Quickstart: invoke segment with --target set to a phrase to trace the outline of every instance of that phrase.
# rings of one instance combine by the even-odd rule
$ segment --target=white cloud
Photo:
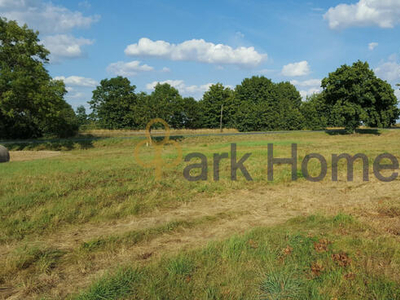
[[[68,97],[70,99],[82,99],[85,95],[84,93],[80,92],[69,92]]]
[[[381,78],[390,82],[399,81],[400,83],[400,65],[395,61],[388,61],[390,62],[383,63],[376,68],[374,70],[377,76]]]
[[[66,86],[67,93],[65,98],[69,101],[76,101],[76,99],[78,99],[83,100],[85,97],[86,96],[84,92],[82,91],[76,90],[76,89],[72,87]],[[90,99],[90,97],[86,98],[89,99]]]
[[[87,101],[92,98],[92,94],[91,89],[87,86],[80,86],[76,84],[72,83],[75,87],[70,86],[66,86],[66,89],[68,93],[65,95],[65,99],[66,99],[68,103],[72,105],[74,109],[81,105],[88,106]],[[56,80],[59,80],[66,77],[61,76],[53,78]],[[74,77],[76,76],[72,76],[70,77]]]
[[[321,80],[319,79],[311,79],[307,80],[301,81],[296,80],[292,80],[291,83],[297,87],[303,99],[306,99],[306,97],[311,95],[315,93],[318,93],[322,91],[321,84]]]
[[[398,86],[395,90],[395,96],[398,97],[396,98],[400,100],[400,89],[399,91]]]
[[[310,96],[316,93],[319,93],[323,90],[320,88],[309,88],[311,89],[304,90],[300,90],[299,92],[303,99],[306,99],[308,95],[309,96]]]
[[[170,68],[166,67],[165,67],[160,71],[162,72],[166,72],[164,73],[171,72]]]
[[[15,20],[21,25],[26,23],[29,27],[39,31],[41,33],[57,33],[66,32],[74,28],[88,28],[92,24],[100,19],[99,15],[89,16],[84,16],[80,11],[72,11],[62,6],[55,5],[50,2],[46,2],[39,0],[0,0],[0,7],[2,16],[11,20]]]
[[[359,27],[370,26],[378,26],[382,28],[392,28],[400,22],[400,1],[396,0],[359,0],[359,2],[352,4],[340,4],[335,7],[331,7],[324,16],[324,19],[328,20],[330,29],[337,29],[351,27],[355,26]]]
[[[81,57],[85,54],[80,47],[93,44],[93,41],[85,38],[77,38],[67,33],[75,29],[88,28],[100,19],[99,15],[85,16],[80,11],[72,11],[63,6],[54,4],[50,1],[42,0],[0,0],[0,15],[10,20],[16,20],[20,25],[27,24],[29,28],[40,31],[42,42],[51,53],[50,62],[58,62],[62,58],[72,58]]]
[[[284,66],[282,70],[282,75],[290,77],[303,76],[307,75],[310,73],[310,69],[309,65],[307,61],[300,61],[302,62],[292,63]]]
[[[107,67],[107,71],[110,73],[121,76],[128,76],[126,77],[134,76],[141,72],[147,72],[152,71],[155,69],[154,68],[146,64],[141,64],[141,62],[139,61],[135,61],[127,62],[119,61],[115,63],[112,63]]]
[[[82,77],[78,76],[72,76],[66,77],[62,76],[58,76],[53,78],[56,80],[61,80],[71,89],[68,91],[72,91],[74,89],[70,88],[71,86],[88,87],[95,87],[98,83],[97,81],[91,78]]]
[[[320,87],[321,85],[321,80],[319,79],[309,79],[311,80],[306,80],[302,81],[294,80],[291,81],[292,84],[299,87]]]
[[[131,56],[146,56],[163,58],[175,61],[194,61],[213,64],[231,64],[240,65],[246,67],[253,67],[259,65],[263,60],[267,59],[267,54],[260,54],[252,47],[239,47],[235,49],[227,45],[219,44],[215,44],[207,42],[202,39],[192,39],[179,44],[172,44],[162,40],[154,41],[147,38],[141,38],[137,43],[129,45],[125,50],[125,54]]]
[[[175,88],[183,95],[188,95],[193,96],[198,98],[201,97],[204,92],[208,90],[213,83],[209,83],[202,85],[193,85],[187,86],[184,82],[183,80],[168,80],[160,82],[156,81],[155,81],[146,85],[146,89],[149,90],[154,90],[155,87],[158,83],[163,84],[167,83],[168,84]]]
[[[60,34],[56,35],[48,36],[44,37],[42,41],[46,48],[51,52],[50,59],[53,62],[57,62],[61,58],[76,58],[84,56],[84,51],[82,50],[82,46],[89,45],[93,44],[95,41],[83,38],[77,38],[71,35]]]
[[[371,42],[370,44],[369,42],[368,49],[371,51],[373,51],[379,44],[375,42]]]

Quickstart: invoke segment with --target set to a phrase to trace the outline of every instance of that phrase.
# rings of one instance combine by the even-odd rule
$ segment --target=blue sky
[[[18,21],[40,31],[40,39],[52,53],[48,69],[53,77],[64,80],[69,91],[66,99],[74,108],[90,100],[92,91],[101,79],[122,75],[128,77],[139,91],[151,92],[155,82],[168,82],[180,90],[181,94],[199,99],[210,84],[219,82],[234,87],[247,77],[255,75],[264,75],[275,81],[292,81],[305,97],[319,90],[320,80],[343,64],[350,64],[358,59],[368,61],[378,76],[394,84],[400,81],[400,34],[400,0],[278,1],[233,0],[217,1],[160,1],[156,0],[138,1],[93,1],[0,0],[0,15]]]

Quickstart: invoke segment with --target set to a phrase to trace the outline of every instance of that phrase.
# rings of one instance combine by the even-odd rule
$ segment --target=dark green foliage
[[[302,129],[302,117],[299,111],[301,100],[301,96],[293,85],[288,82],[284,82],[276,84],[264,77],[253,76],[255,77],[244,79],[241,85],[238,85],[235,90],[234,108],[233,115],[233,124],[238,130],[243,131],[275,130],[286,129]]]
[[[303,124],[305,129],[313,130],[317,130],[324,129],[327,127],[329,120],[329,111],[322,94],[314,94],[307,97],[306,101],[301,104],[300,110],[304,118],[304,122]]]
[[[77,129],[77,125],[74,112],[70,105],[66,103],[63,98],[66,92],[63,82],[52,80],[44,66],[48,61],[47,57],[49,53],[39,42],[38,33],[31,30],[25,25],[21,27],[15,22],[0,18],[0,138],[33,138],[42,136],[46,134],[56,135],[61,137],[73,135]]]
[[[233,93],[231,89],[224,87],[220,82],[211,86],[208,91],[207,90],[203,96],[203,98],[199,103],[202,114],[202,127],[207,128],[219,128],[220,126],[221,107],[223,106],[223,116],[222,123],[223,127],[227,127],[230,122],[231,112],[233,100]]]
[[[184,111],[185,114],[184,127],[190,129],[195,129],[202,128],[203,126],[202,119],[202,114],[201,110],[200,103],[197,101],[192,97],[188,97],[183,99]]]
[[[235,92],[234,108],[235,112],[234,117],[234,123],[236,128],[241,131],[248,131],[271,130],[278,128],[280,124],[279,121],[279,113],[277,103],[277,93],[274,84],[271,80],[264,77],[253,76],[255,77],[244,79],[241,84],[236,87]]]
[[[77,106],[76,113],[77,121],[79,125],[80,126],[87,125],[89,122],[89,116],[87,115],[85,107],[82,105],[78,107]]]
[[[119,76],[114,78],[102,80],[97,88],[93,92],[92,100],[89,103],[93,112],[93,114],[101,127],[109,129],[136,128],[135,118],[136,102],[137,98],[134,92],[136,87],[132,85],[128,79],[124,77]]]
[[[332,118],[336,120],[334,125],[339,126],[344,126],[347,132],[352,132],[363,123],[368,126],[381,128],[390,126],[394,124],[400,113],[397,107],[398,102],[393,89],[387,82],[376,77],[374,73],[369,67],[368,63],[359,61],[350,66],[343,65],[334,72],[330,73],[328,77],[323,79],[322,83],[324,100],[329,107]]]
[[[93,93],[92,100],[88,102],[93,110],[92,114],[100,127],[111,129],[144,129],[149,121],[155,118],[160,118],[165,120],[171,128],[197,128],[201,127],[200,120],[201,116],[198,102],[192,98],[182,98],[177,89],[168,84],[157,84],[154,91],[149,95],[143,92],[134,94],[135,86],[131,86],[130,82],[127,78],[119,77],[102,80],[100,84]]]
[[[180,128],[184,127],[184,122],[186,119],[184,112],[184,103],[183,99],[179,93],[178,90],[168,84],[157,84],[154,90],[150,96],[150,100],[151,114],[150,112],[151,119],[156,118],[161,118],[165,120],[172,128]]]
[[[304,126],[304,119],[300,111],[300,108],[302,103],[302,99],[300,94],[297,90],[295,86],[289,82],[283,82],[276,84],[278,93],[279,106],[280,118],[283,123],[280,129],[289,130],[293,130],[302,129]]]
[[[324,92],[309,97],[304,101],[295,86],[289,82],[275,83],[262,75],[244,79],[233,91],[219,83],[210,86],[199,102],[192,98],[183,98],[175,88],[168,84],[158,84],[150,95],[143,93],[136,94],[128,79],[120,77],[103,80],[93,93],[93,98],[90,103],[99,125],[104,128],[120,128],[143,129],[151,119],[162,118],[173,128],[186,128],[190,129],[201,128],[220,128],[221,108],[223,107],[222,127],[227,128],[235,128],[242,131],[292,130],[309,129],[315,130],[329,127],[345,127],[349,133],[362,124],[372,127],[388,127],[394,124],[400,113],[394,91],[388,83],[376,77],[367,63],[357,62],[351,67],[344,65],[324,79],[322,85]]]

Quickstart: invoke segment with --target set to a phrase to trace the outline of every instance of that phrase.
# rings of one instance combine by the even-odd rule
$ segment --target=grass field
[[[212,136],[185,136],[185,132],[176,133],[184,156],[195,151],[205,154],[208,160],[208,181],[189,182],[183,177],[184,161],[177,166],[163,168],[162,180],[156,181],[154,169],[138,166],[133,155],[135,146],[143,139],[139,136],[117,137],[117,133],[91,132],[92,139],[41,142],[7,145],[11,150],[11,162],[0,166],[0,297],[14,299],[36,298],[43,299],[282,299],[400,299],[400,179],[387,183],[379,181],[372,174],[372,163],[377,155],[388,152],[400,158],[400,130],[364,131],[349,136],[335,132],[298,132],[262,135]],[[350,153],[365,153],[370,161],[370,182],[362,182],[361,162],[355,162],[354,182],[347,182],[345,162],[339,164],[339,181],[331,182],[331,154]],[[247,153],[252,153],[245,164],[254,181],[246,181],[239,170],[237,182],[230,180],[230,164],[228,159],[221,160],[219,181],[213,181],[213,153],[230,152],[231,143],[237,143],[238,158]],[[298,143],[298,180],[292,183],[290,165],[274,166],[274,182],[267,182],[267,145],[273,142],[275,157],[290,157],[292,143]],[[308,182],[300,172],[302,159],[311,152],[321,153],[328,162],[328,174],[322,182]],[[163,160],[170,162],[177,158],[174,146],[164,145]],[[150,146],[140,149],[141,159],[150,163],[155,156]],[[314,160],[309,163],[310,175],[318,174],[320,167]]]

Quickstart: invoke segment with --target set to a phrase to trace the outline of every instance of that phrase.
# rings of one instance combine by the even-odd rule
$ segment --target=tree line
[[[241,131],[251,131],[321,129],[329,127],[344,127],[348,132],[352,132],[361,125],[372,127],[389,127],[395,124],[399,116],[398,101],[390,84],[376,77],[366,62],[357,61],[352,66],[344,65],[322,80],[323,91],[310,96],[304,101],[295,86],[289,82],[275,83],[263,76],[255,76],[245,79],[233,89],[224,86],[220,83],[212,85],[204,94],[201,100],[197,101],[191,97],[182,97],[178,90],[168,84],[157,84],[152,94],[135,93],[136,88],[127,78],[119,77],[101,80],[100,85],[93,91],[93,96],[89,103],[92,110],[91,118],[100,128],[115,129],[143,129],[152,118],[162,118],[174,129],[219,128],[221,123],[223,128],[235,128]],[[83,121],[85,116],[78,113]],[[82,106],[78,111],[85,112]]]
[[[40,43],[37,32],[30,29],[25,25],[21,27],[15,22],[0,18],[0,139],[35,138],[46,136],[68,137],[76,134],[80,126],[91,124],[97,128],[114,129],[143,129],[151,119],[162,118],[173,128],[219,128],[221,124],[225,128],[235,128],[241,131],[290,130],[309,129],[323,129],[330,126],[345,127],[348,132],[352,132],[360,125],[375,127],[388,127],[395,124],[399,116],[398,101],[390,84],[376,77],[366,62],[357,61],[351,66],[343,65],[322,80],[322,92],[308,97],[304,102],[295,86],[289,82],[275,83],[263,76],[255,76],[245,79],[233,89],[218,83],[211,86],[204,94],[201,100],[197,101],[192,97],[182,97],[178,90],[168,84],[158,84],[152,93],[137,92],[136,87],[126,78],[120,76],[108,79],[103,79],[93,92],[92,99],[88,102],[92,111],[88,116],[83,105],[74,111],[64,98],[67,91],[62,81],[52,79],[45,66],[48,62],[49,51]]]

